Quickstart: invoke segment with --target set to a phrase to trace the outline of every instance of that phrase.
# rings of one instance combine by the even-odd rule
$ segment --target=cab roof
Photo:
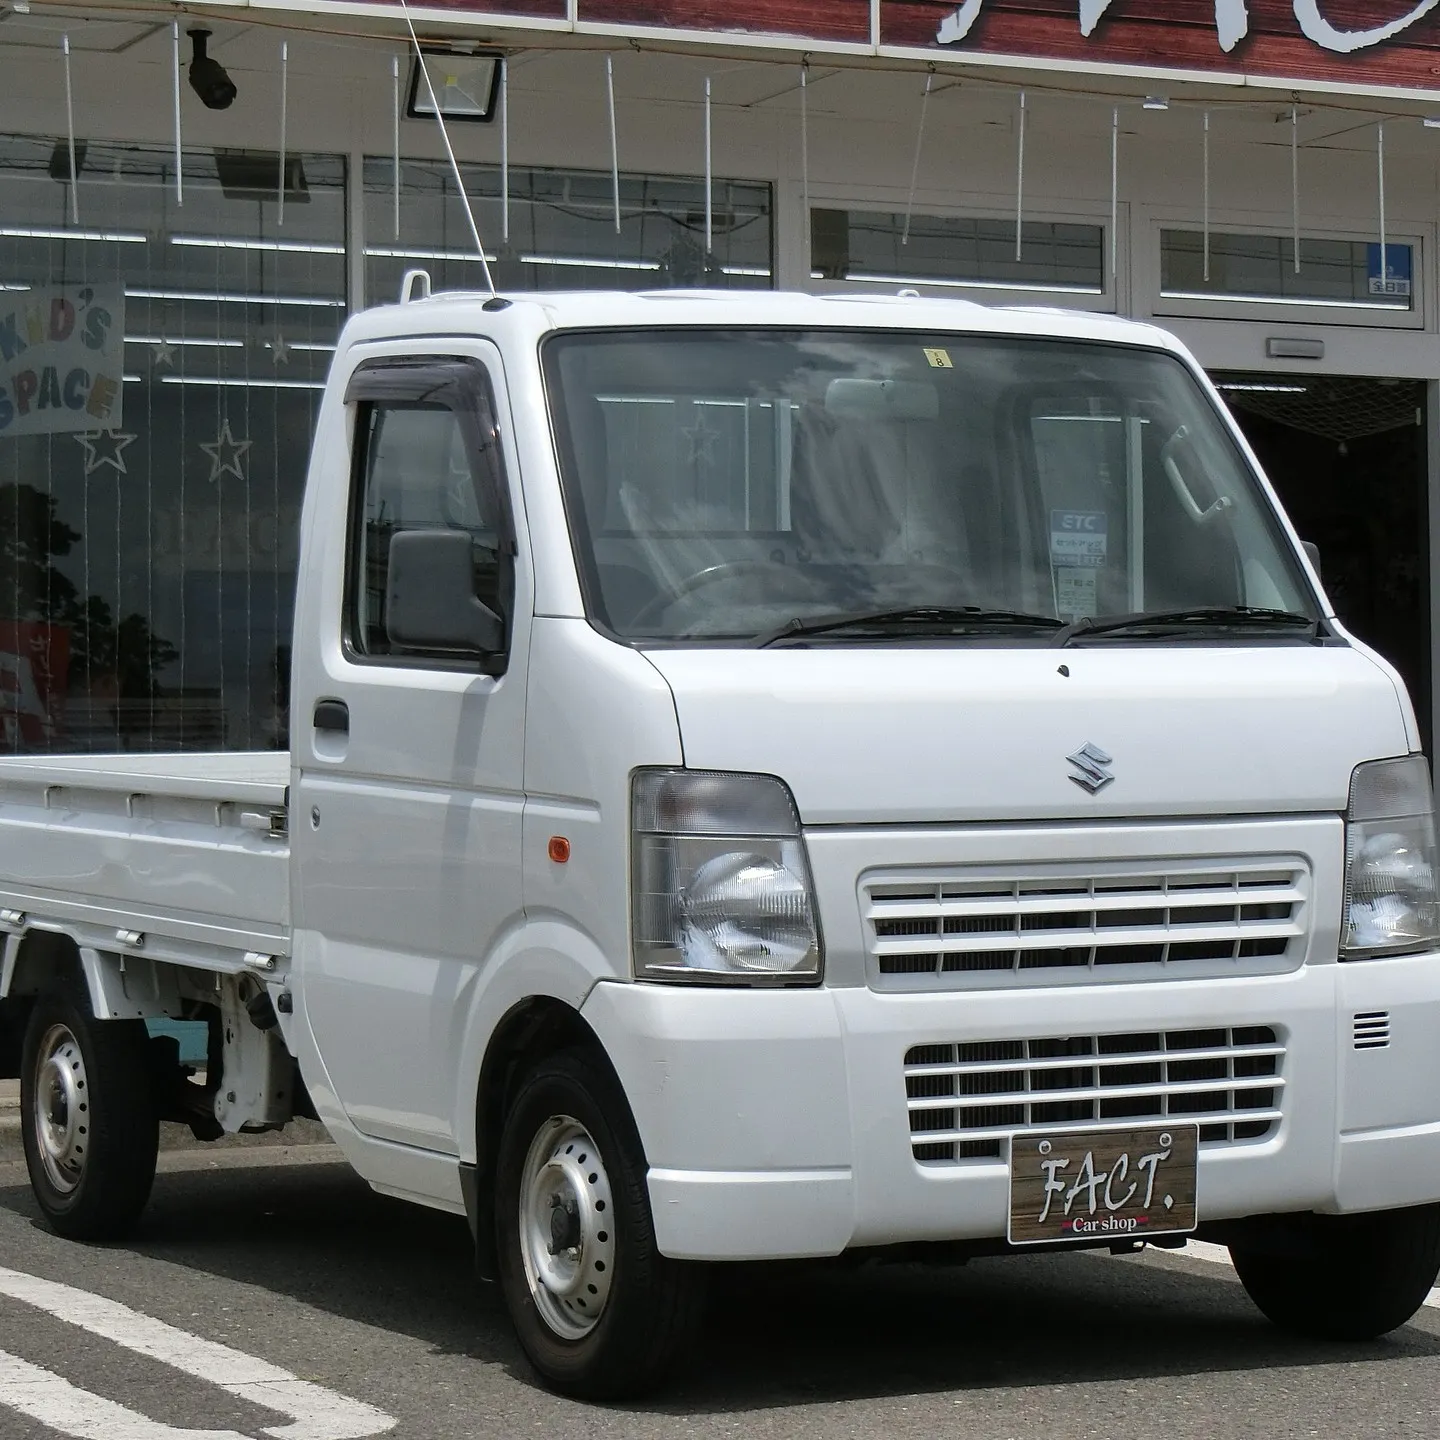
[[[560,331],[652,327],[914,330],[1086,340],[1181,351],[1175,337],[1153,325],[1108,316],[1043,307],[991,306],[964,300],[908,295],[818,295],[799,292],[744,290],[661,290],[645,292],[608,291],[536,292],[493,297],[483,292],[439,292],[427,298],[363,310],[347,322],[343,344],[370,343],[409,337],[464,334],[516,340]]]

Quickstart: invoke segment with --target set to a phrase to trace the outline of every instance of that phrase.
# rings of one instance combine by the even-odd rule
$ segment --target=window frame
[[[904,284],[929,298],[960,299],[987,305],[1029,304],[1103,314],[1120,313],[1119,298],[1126,284],[1127,210],[1122,203],[1117,221],[1118,237],[1113,236],[1110,208],[1080,204],[1070,208],[1040,207],[1024,212],[1024,223],[1093,226],[1101,231],[1101,290],[1092,292],[1032,285],[917,278]],[[802,289],[818,294],[895,295],[895,282],[862,278],[839,280],[815,278],[810,215],[802,215]],[[903,204],[878,201],[872,191],[846,186],[829,186],[809,192],[810,209],[837,209],[851,213],[892,214],[903,212]],[[914,215],[934,218],[992,221],[1015,225],[1015,210],[985,205],[962,205],[921,193],[914,199]],[[1112,246],[1116,245],[1116,274],[1111,269]]]
[[[517,542],[493,384],[486,364],[475,356],[437,354],[416,356],[383,356],[363,361],[350,375],[345,392],[351,446],[341,629],[342,650],[348,663],[367,666],[437,670],[500,677],[508,668],[514,634]],[[374,654],[362,648],[358,589],[364,582],[365,506],[373,415],[378,409],[422,406],[443,406],[454,415],[466,440],[477,485],[488,486],[495,513],[506,645],[491,655],[463,655],[446,649],[408,649],[400,653]],[[480,457],[488,450],[492,456],[488,478]]]
[[[1367,329],[1424,330],[1429,327],[1428,265],[1429,253],[1424,235],[1412,227],[1401,227],[1385,237],[1388,248],[1408,247],[1412,253],[1412,306],[1404,311],[1366,304],[1218,293],[1204,297],[1170,295],[1164,290],[1164,236],[1167,231],[1179,231],[1198,236],[1204,233],[1191,216],[1179,219],[1164,212],[1151,215],[1149,249],[1154,269],[1148,314],[1160,319],[1249,320],[1275,324],[1296,324]],[[1289,220],[1265,224],[1212,216],[1211,234],[1286,239],[1292,234]],[[1349,227],[1310,228],[1301,233],[1302,252],[1306,242],[1333,241],[1379,245],[1378,235]]]

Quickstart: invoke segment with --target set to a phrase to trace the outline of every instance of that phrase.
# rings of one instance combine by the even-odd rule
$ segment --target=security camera
[[[187,31],[193,43],[193,54],[189,69],[189,84],[207,108],[221,110],[228,108],[237,96],[237,88],[225,69],[219,62],[207,54],[206,45],[212,32],[202,27]]]

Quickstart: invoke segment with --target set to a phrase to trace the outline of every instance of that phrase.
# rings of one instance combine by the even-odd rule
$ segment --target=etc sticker
[[[1051,510],[1050,554],[1052,566],[1076,568],[1103,568],[1107,560],[1107,516],[1105,512]]]
[[[923,352],[930,367],[938,369],[952,369],[954,365],[948,350],[941,348],[924,348]]]

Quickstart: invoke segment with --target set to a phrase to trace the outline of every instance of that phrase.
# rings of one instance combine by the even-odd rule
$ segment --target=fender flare
[[[452,1127],[462,1164],[473,1164],[477,1157],[477,1107],[481,1078],[490,1044],[506,1017],[525,1002],[539,999],[557,1001],[573,1012],[577,1022],[586,999],[597,983],[616,978],[614,965],[590,936],[558,915],[530,916],[503,938],[486,963],[463,1022],[463,1037],[459,1050],[452,1110]]]

